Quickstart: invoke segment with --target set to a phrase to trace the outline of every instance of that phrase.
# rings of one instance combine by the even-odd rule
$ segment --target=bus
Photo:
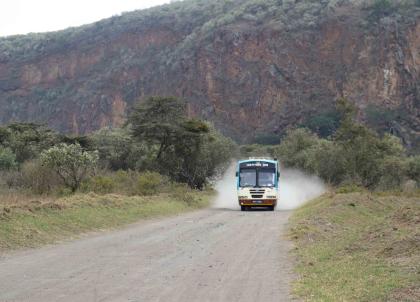
[[[242,212],[254,207],[264,207],[271,211],[273,211],[277,205],[279,181],[280,174],[278,161],[276,159],[260,158],[248,158],[250,159],[238,161],[236,174],[237,182],[238,201]]]

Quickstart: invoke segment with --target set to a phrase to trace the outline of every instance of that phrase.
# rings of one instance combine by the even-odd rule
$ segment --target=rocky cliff
[[[338,0],[305,1],[301,0],[213,0],[187,0],[147,10],[128,13],[85,26],[52,33],[17,36],[0,39],[0,124],[15,121],[32,121],[46,123],[61,131],[81,134],[107,126],[121,126],[130,107],[137,99],[152,95],[174,95],[188,99],[190,113],[210,120],[226,134],[243,141],[252,141],[257,135],[280,136],[287,127],[307,123],[311,118],[328,115],[338,97],[346,96],[361,109],[359,119],[383,131],[391,131],[402,137],[407,145],[415,146],[419,144],[420,130],[420,12],[418,1],[404,1],[378,6],[376,1]]]

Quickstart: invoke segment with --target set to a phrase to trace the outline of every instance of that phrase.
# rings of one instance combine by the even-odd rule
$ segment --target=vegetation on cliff
[[[322,136],[328,136],[336,125],[332,110],[332,101],[343,94],[362,108],[368,108],[357,117],[379,131],[391,130],[403,139],[403,143],[413,149],[420,143],[417,138],[419,120],[416,118],[418,93],[418,69],[409,67],[417,64],[412,54],[417,52],[416,29],[419,13],[419,1],[351,0],[296,1],[292,0],[187,0],[145,10],[126,13],[88,25],[57,32],[0,38],[0,123],[5,124],[15,121],[45,122],[56,130],[84,134],[102,128],[106,125],[120,126],[130,107],[139,96],[174,95],[187,99],[193,115],[212,121],[217,129],[235,139],[248,142],[264,134],[266,138],[282,136],[290,125],[302,124],[315,129]],[[376,122],[375,107],[389,112],[386,123]]]
[[[193,47],[192,43],[198,39],[204,39],[213,33],[215,28],[243,21],[250,21],[263,24],[267,20],[287,30],[296,30],[302,27],[312,27],[318,24],[338,7],[348,5],[356,5],[366,11],[365,17],[373,16],[377,19],[390,15],[409,17],[405,22],[415,21],[416,13],[413,8],[420,7],[418,0],[340,0],[305,1],[285,0],[217,0],[212,1],[200,0],[185,0],[148,9],[124,13],[120,15],[91,24],[50,33],[37,33],[0,38],[0,62],[12,59],[27,59],[51,51],[65,51],[68,46],[86,39],[91,39],[95,42],[99,42],[106,34],[108,38],[123,33],[127,30],[145,30],[155,25],[167,25],[172,27],[175,32],[186,33],[182,46]]]

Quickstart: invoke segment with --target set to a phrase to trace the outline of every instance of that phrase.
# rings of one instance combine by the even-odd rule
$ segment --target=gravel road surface
[[[288,253],[292,244],[284,238],[284,231],[290,212],[284,211],[267,212],[263,211],[244,212],[219,209],[207,209],[174,217],[148,221],[132,225],[122,230],[87,235],[82,239],[34,250],[19,252],[0,256],[0,301],[166,301],[194,302],[217,301],[233,302],[238,301],[290,301],[289,284],[293,278],[291,261]]]

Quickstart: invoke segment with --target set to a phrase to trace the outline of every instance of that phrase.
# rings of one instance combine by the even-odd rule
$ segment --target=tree
[[[153,159],[155,148],[144,142],[140,142],[134,139],[129,128],[115,128],[111,129],[105,128],[94,133],[91,137],[93,143],[93,147],[99,152],[100,163],[101,167],[110,169],[115,171],[119,170],[138,169],[146,170],[151,168],[148,163]]]
[[[219,173],[219,168],[225,168],[224,164],[228,162],[232,156],[235,144],[232,141],[221,134],[211,126],[198,120],[188,122],[188,128],[189,138],[179,141],[183,143],[175,145],[174,159],[178,157],[178,160],[174,160],[179,166],[176,178],[177,181],[186,183],[191,187],[197,189],[202,189],[206,183],[208,179]]]
[[[61,140],[60,136],[55,132],[45,127],[45,126],[32,123],[13,123],[4,127],[0,127],[0,145],[11,149],[16,156],[16,160],[18,163],[22,163],[27,160],[36,158],[42,151],[62,141]]]
[[[42,164],[49,167],[54,170],[68,188],[69,188],[74,192],[79,189],[82,182],[89,174],[91,174],[98,161],[98,152],[96,151],[92,152],[84,151],[79,144],[65,145],[67,144],[60,144],[42,152],[40,157]]]
[[[169,175],[171,179],[180,182],[187,183],[191,188],[202,189],[205,183],[207,175],[204,175],[201,170],[199,164],[202,159],[201,156],[206,138],[209,131],[208,125],[199,120],[191,119],[193,120],[184,120],[173,134],[175,139],[171,145],[166,149],[160,159],[157,163],[160,167],[160,172]]]
[[[129,119],[129,123],[132,128],[133,136],[140,142],[146,142],[150,145],[156,145],[156,155],[154,158],[154,167],[162,174],[167,175],[174,181],[186,183],[193,188],[202,189],[208,177],[212,176],[215,171],[214,165],[218,165],[218,160],[224,156],[217,157],[211,152],[224,152],[224,149],[218,144],[211,143],[220,139],[219,135],[211,130],[208,124],[198,119],[192,119],[187,116],[186,111],[186,105],[185,101],[171,97],[151,97],[136,105]],[[211,151],[207,148],[213,148]]]
[[[183,131],[182,126],[185,121],[186,103],[179,99],[172,97],[151,97],[142,102],[137,103],[132,113],[129,118],[129,122],[132,127],[133,136],[140,140],[144,140],[149,143],[158,145],[158,151],[156,155],[157,160],[161,159],[163,153],[176,143],[180,136],[180,133]]]

